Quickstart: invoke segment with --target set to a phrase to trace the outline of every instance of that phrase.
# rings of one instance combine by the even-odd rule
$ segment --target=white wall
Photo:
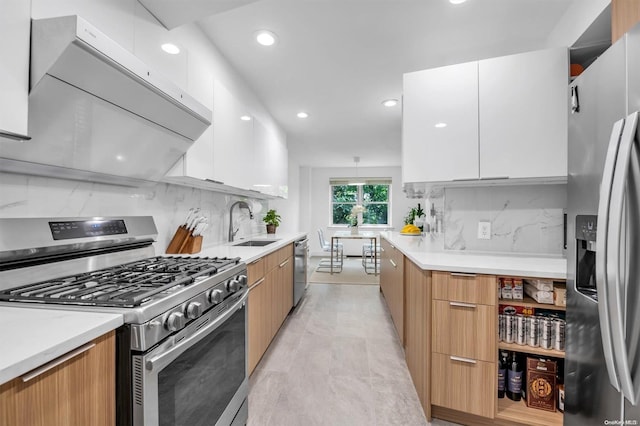
[[[301,204],[300,229],[307,230],[311,239],[310,250],[312,255],[322,255],[317,232],[319,228],[323,229],[326,239],[330,238],[336,230],[345,230],[347,227],[331,227],[331,210],[330,206],[331,194],[329,182],[331,178],[352,178],[356,176],[355,166],[345,168],[310,168],[308,190],[309,197],[307,210],[305,203]],[[407,199],[402,189],[401,176],[401,167],[358,167],[358,176],[372,178],[376,177],[392,179],[391,196],[391,227],[398,231],[403,225],[403,219],[409,209],[418,201]],[[362,242],[344,240],[346,254],[360,254]],[[370,229],[362,226],[363,230]]]

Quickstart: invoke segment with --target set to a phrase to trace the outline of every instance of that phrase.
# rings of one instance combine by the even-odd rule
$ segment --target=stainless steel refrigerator
[[[640,203],[640,137],[637,124],[640,107],[640,26],[637,26],[604,53],[570,85],[571,107],[569,122],[569,167],[567,209],[567,338],[565,368],[565,425],[587,425],[640,424],[640,404],[636,405],[640,388]]]

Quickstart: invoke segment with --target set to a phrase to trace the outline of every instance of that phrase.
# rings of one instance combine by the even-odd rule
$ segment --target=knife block
[[[166,254],[193,254],[201,251],[203,235],[193,236],[191,233],[184,225],[180,225],[176,231],[166,250]]]
[[[203,237],[201,235],[195,236],[190,235],[184,245],[181,249],[180,253],[185,254],[193,254],[197,253],[201,251]]]
[[[181,253],[181,249],[188,239],[190,235],[190,231],[183,225],[180,225],[176,231],[167,248],[165,253],[172,254],[177,254]]]

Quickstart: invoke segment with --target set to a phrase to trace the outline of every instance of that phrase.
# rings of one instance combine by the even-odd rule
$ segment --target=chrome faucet
[[[249,205],[249,204],[244,201],[235,201],[231,206],[229,212],[230,216],[229,231],[229,242],[233,242],[236,234],[239,230],[239,227],[234,230],[233,227],[233,210],[236,205],[240,205],[240,208],[245,208],[249,211],[249,215],[250,219],[253,219],[253,214]]]

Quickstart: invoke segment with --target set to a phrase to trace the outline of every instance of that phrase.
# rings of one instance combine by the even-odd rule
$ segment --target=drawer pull
[[[476,360],[472,359],[454,356],[450,356],[450,360],[455,361],[463,362],[472,364],[476,364],[477,362]]]
[[[476,274],[464,273],[451,273],[451,276],[468,277],[476,277]]]
[[[22,381],[26,383],[27,382],[56,367],[93,348],[97,344],[93,343],[88,343],[54,360],[42,366],[23,376],[22,377]]]
[[[460,302],[449,302],[450,306],[461,307],[467,308],[471,308],[475,309],[477,306],[476,304],[472,304]]]
[[[265,277],[263,277],[252,285],[251,284],[251,288],[255,287],[259,285],[263,282],[265,281]]]
[[[392,267],[397,268],[397,264],[391,259],[389,259],[389,262],[394,266]]]
[[[279,265],[280,268],[284,267],[288,262],[289,264],[289,260],[291,259],[288,259],[286,260]]]
[[[263,260],[262,258],[259,258],[253,261],[254,262],[249,263],[249,265],[253,265]]]

